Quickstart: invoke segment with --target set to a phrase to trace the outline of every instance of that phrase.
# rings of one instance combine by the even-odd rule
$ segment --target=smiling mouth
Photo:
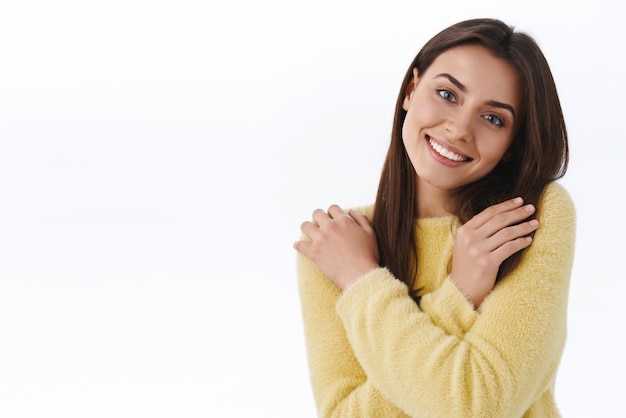
[[[429,136],[428,141],[431,146],[438,154],[447,159],[456,162],[462,162],[471,161],[472,159],[468,157],[458,154],[444,147],[440,144],[436,142],[431,138]]]

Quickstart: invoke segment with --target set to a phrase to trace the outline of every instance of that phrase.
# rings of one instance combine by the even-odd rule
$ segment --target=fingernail
[[[531,204],[524,206],[525,211],[529,212],[533,212],[535,210],[533,205]]]
[[[517,197],[513,199],[513,202],[519,204],[523,202],[523,199],[521,197]]]
[[[536,220],[534,219],[530,221],[529,220],[529,224],[534,227],[538,225],[540,223]]]

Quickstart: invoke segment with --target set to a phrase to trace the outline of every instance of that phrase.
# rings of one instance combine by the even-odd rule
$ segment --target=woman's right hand
[[[478,214],[457,229],[453,253],[451,276],[452,281],[458,286],[475,308],[479,307],[483,300],[493,289],[498,271],[502,262],[515,253],[529,246],[532,241],[530,234],[538,228],[539,223],[535,219],[523,222],[535,212],[535,207],[531,204],[523,205],[523,199],[518,197],[489,207]]]

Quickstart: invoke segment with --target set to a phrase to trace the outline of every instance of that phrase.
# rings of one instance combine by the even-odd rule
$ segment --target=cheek
[[[411,120],[409,119],[408,114],[404,121],[402,128],[402,139],[406,149],[408,140],[412,135],[412,133],[411,133],[413,129]]]
[[[409,118],[407,114],[407,116],[402,127],[402,141],[404,145],[405,150],[409,155],[412,159],[419,145],[421,138],[421,131],[423,127],[419,120],[414,117]]]
[[[425,98],[420,97],[417,104],[410,108],[406,119],[410,119],[413,125],[420,129],[431,127],[440,123],[446,118],[446,107]]]
[[[417,140],[424,129],[432,128],[442,123],[447,117],[446,113],[448,109],[435,101],[426,97],[424,92],[418,92],[411,103],[402,127],[402,137],[406,145]]]
[[[494,167],[499,162],[505,157],[506,153],[510,146],[511,142],[507,137],[498,136],[491,138],[491,140],[483,144],[482,148],[482,153],[486,159],[490,161]]]
[[[421,125],[421,121],[420,112],[414,108],[410,108],[405,118],[402,128],[402,136],[405,141],[410,139],[416,135],[420,129]]]
[[[410,161],[414,164],[414,160],[416,153],[417,144],[418,144],[417,138],[419,137],[413,122],[415,121],[407,119],[406,118],[404,122],[402,129],[402,141],[404,149],[408,156]]]

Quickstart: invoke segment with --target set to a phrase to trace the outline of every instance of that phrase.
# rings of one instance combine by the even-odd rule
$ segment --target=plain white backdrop
[[[535,36],[548,59],[558,86],[570,134],[571,166],[562,183],[570,190],[578,209],[578,241],[570,296],[569,337],[557,384],[558,403],[565,417],[625,417],[622,380],[626,371],[625,351],[623,254],[625,229],[621,214],[625,178],[623,47],[626,35],[617,1],[350,1],[193,1],[189,0],[13,1],[0,2],[0,417],[315,417],[301,325],[292,243],[313,209],[335,203],[350,206],[372,203],[389,139],[394,103],[405,70],[420,47],[436,32],[457,21],[477,17],[497,17]]]

